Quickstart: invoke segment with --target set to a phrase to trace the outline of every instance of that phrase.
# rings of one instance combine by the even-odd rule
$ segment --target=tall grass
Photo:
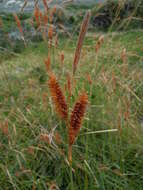
[[[103,190],[120,189],[137,189],[142,190],[143,186],[143,179],[142,175],[143,167],[143,132],[142,126],[143,108],[143,88],[142,77],[143,73],[142,62],[143,56],[142,47],[143,41],[142,30],[122,32],[118,33],[99,33],[87,31],[90,17],[90,11],[87,12],[81,23],[81,30],[78,31],[79,37],[75,36],[71,39],[60,36],[54,25],[55,8],[46,7],[44,0],[45,9],[43,13],[35,4],[35,9],[33,15],[34,24],[36,32],[41,31],[44,40],[40,43],[29,46],[17,57],[1,61],[0,66],[0,177],[0,189],[14,189],[18,190],[31,189],[55,189],[88,190],[99,189]],[[17,22],[17,26],[23,27],[16,16]]]

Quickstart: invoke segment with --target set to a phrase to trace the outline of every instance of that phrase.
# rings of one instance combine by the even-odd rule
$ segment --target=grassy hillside
[[[88,33],[83,46],[81,59],[77,69],[72,88],[72,95],[69,102],[69,110],[71,111],[80,91],[84,90],[87,92],[89,101],[88,107],[80,133],[73,147],[73,159],[72,166],[69,165],[67,156],[68,148],[66,125],[58,116],[55,112],[51,99],[47,82],[49,79],[45,66],[44,61],[48,54],[48,45],[43,42],[28,46],[21,54],[17,54],[6,59],[1,59],[0,66],[0,172],[0,189],[9,190],[40,190],[53,189],[92,190],[96,189],[103,190],[109,190],[113,189],[118,190],[143,190],[143,81],[143,30],[138,30],[119,33],[113,33],[105,34],[100,48],[97,44],[102,34],[96,33]],[[67,73],[71,74],[74,53],[76,45],[77,37],[70,39],[60,38],[58,48],[51,48],[51,69],[56,75],[67,99],[68,97],[68,91],[66,87],[67,81]],[[61,52],[64,56],[64,62],[61,64]]]

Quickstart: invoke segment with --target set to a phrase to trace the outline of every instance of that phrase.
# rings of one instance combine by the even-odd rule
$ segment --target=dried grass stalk
[[[112,80],[113,92],[117,91],[116,90],[117,83],[115,73],[116,72],[112,71]]]
[[[96,44],[95,49],[95,50],[97,54],[99,50],[100,49],[102,44],[103,44],[104,40],[104,35],[101,35],[98,40]]]
[[[86,75],[87,82],[88,80],[89,85],[92,85],[92,81],[93,82],[90,74],[88,72]]]
[[[68,108],[65,97],[56,78],[54,74],[50,74],[50,78],[48,84],[50,90],[51,96],[57,112],[60,117],[64,120],[67,121],[68,117]]]
[[[54,15],[56,12],[56,6],[55,6],[50,10],[49,19],[50,23],[54,22],[53,21]]]
[[[69,96],[70,98],[72,95],[72,85],[70,73],[67,73],[67,88]]]
[[[34,0],[34,7],[37,7],[39,2],[39,0]]]
[[[0,28],[4,27],[3,26],[3,22],[1,16],[0,18]]]
[[[48,11],[48,7],[47,0],[43,0],[43,3],[45,11],[46,13]]]
[[[20,12],[23,13],[24,12],[24,8],[27,6],[28,0],[25,0]]]
[[[79,36],[78,41],[76,48],[75,55],[74,55],[73,70],[73,74],[75,74],[78,63],[80,58],[82,46],[83,45],[83,41],[85,37],[86,32],[87,32],[89,21],[91,16],[91,12],[89,11],[88,10],[83,20],[81,27]]]

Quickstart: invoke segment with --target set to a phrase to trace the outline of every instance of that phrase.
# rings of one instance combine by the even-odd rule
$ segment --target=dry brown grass
[[[80,59],[81,51],[83,43],[83,41],[85,37],[88,27],[89,21],[90,21],[91,13],[92,12],[88,11],[85,16],[82,23],[79,36],[75,52],[73,64],[73,74],[75,74],[79,60]]]

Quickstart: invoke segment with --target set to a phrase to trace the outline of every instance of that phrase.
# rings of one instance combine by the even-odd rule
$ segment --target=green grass
[[[73,173],[67,162],[67,155],[68,149],[66,129],[65,125],[54,112],[47,83],[48,77],[45,69],[44,60],[48,54],[48,49],[46,43],[39,43],[27,47],[22,54],[2,60],[0,64],[0,122],[8,121],[8,134],[5,134],[0,128],[0,189],[9,190],[30,190],[35,188],[39,190],[49,189],[55,186],[60,189],[89,190],[136,190],[143,190],[143,126],[142,122],[143,116],[143,84],[142,80],[143,72],[143,30],[118,33],[113,33],[105,34],[103,45],[97,55],[95,52],[95,47],[99,34],[88,34],[83,47],[82,56],[75,76],[76,82],[71,99],[70,110],[71,110],[79,92],[84,88],[88,92],[89,102],[87,111],[81,131],[73,148]],[[59,48],[52,51],[52,71],[56,74],[63,89],[66,82],[66,76],[67,72],[71,73],[73,57],[76,43],[76,38],[70,41],[66,39],[59,39]],[[52,144],[44,142],[40,139],[40,134],[49,134],[56,125],[55,131],[61,136],[61,143],[58,143],[53,135]],[[120,54],[126,48],[127,56],[126,63],[122,62]],[[62,70],[59,55],[63,51],[65,56],[63,69]],[[118,129],[116,132],[95,133],[99,130]],[[92,85],[90,85],[87,79],[87,73],[91,75]],[[43,100],[43,94],[47,94],[45,102]],[[129,113],[129,117],[125,119],[126,113]],[[64,95],[68,96],[66,90]]]

